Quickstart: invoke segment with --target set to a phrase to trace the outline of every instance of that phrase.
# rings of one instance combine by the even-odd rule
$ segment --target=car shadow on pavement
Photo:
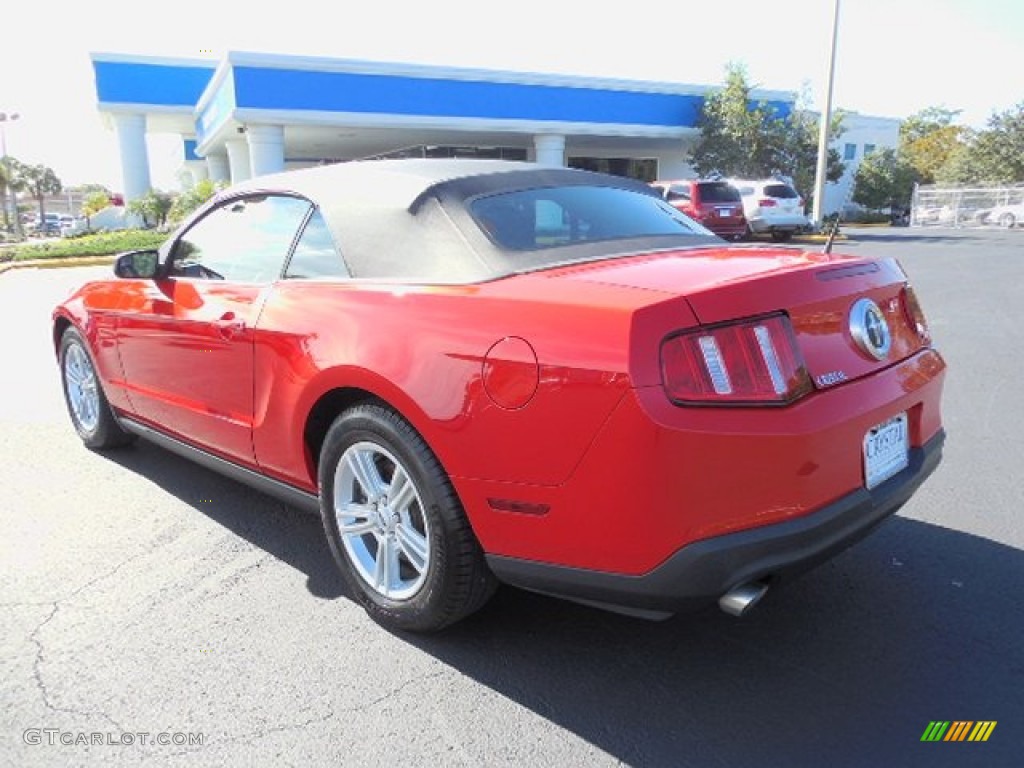
[[[312,595],[326,599],[335,599],[349,594],[332,558],[319,517],[293,507],[142,440],[137,440],[129,449],[105,452],[105,457],[156,484],[200,513],[306,575],[308,589]],[[213,498],[218,503],[208,503]]]
[[[438,636],[405,638],[449,665],[626,764],[641,766],[723,766],[1018,765],[1024,716],[1024,614],[1017,596],[1024,582],[1024,552],[953,530],[897,516],[848,552],[770,595],[745,618],[736,620],[714,609],[653,624],[510,589],[502,590],[485,610]],[[998,726],[985,744],[936,744],[920,742],[927,725],[933,720],[995,720]]]
[[[402,640],[628,766],[870,766],[1017,765],[1024,726],[1024,610],[1019,599],[1024,571],[1024,552],[967,533],[897,516],[842,555],[768,595],[748,616],[737,620],[712,609],[658,623],[626,617],[514,589],[502,588],[482,611],[436,635],[397,634]],[[310,593],[328,599],[350,596],[333,563],[318,519],[140,440],[134,449],[107,453],[108,458],[150,480],[222,526],[307,575]],[[920,740],[930,721],[997,721],[997,725],[986,743],[925,743]],[[203,498],[218,498],[217,505],[201,504]]]

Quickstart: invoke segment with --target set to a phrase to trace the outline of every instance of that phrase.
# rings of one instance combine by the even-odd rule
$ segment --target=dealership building
[[[183,164],[192,183],[205,179],[234,182],[283,170],[364,158],[399,157],[489,157],[585,168],[648,180],[692,176],[686,157],[699,136],[697,121],[704,98],[715,86],[693,85],[233,52],[216,62],[114,54],[92,54],[99,111],[117,134],[126,200],[143,196],[151,187],[147,133],[172,133],[181,137]],[[866,129],[858,130],[852,151],[849,130],[835,145],[845,157],[863,155],[865,146],[895,146],[898,121],[867,117]],[[784,117],[794,108],[794,92],[755,90],[751,96]],[[849,196],[841,183],[827,190],[825,211],[838,209]]]

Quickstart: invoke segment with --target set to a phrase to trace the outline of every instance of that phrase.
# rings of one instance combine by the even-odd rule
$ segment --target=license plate
[[[863,449],[865,476],[865,484],[868,489],[874,488],[909,465],[909,438],[907,417],[904,412],[895,417],[869,430],[864,438]]]
[[[717,211],[720,217],[725,218],[732,216],[733,210],[729,208],[718,208]]]

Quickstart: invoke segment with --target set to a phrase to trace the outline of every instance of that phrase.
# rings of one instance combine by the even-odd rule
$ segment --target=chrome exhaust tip
[[[721,610],[730,615],[737,617],[743,616],[768,592],[768,584],[763,582],[753,582],[739,585],[720,597],[718,603]]]

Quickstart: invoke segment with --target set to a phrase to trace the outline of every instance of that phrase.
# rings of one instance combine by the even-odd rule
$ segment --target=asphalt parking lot
[[[102,456],[83,449],[66,419],[49,338],[49,311],[75,284],[109,269],[15,270],[0,276],[0,325],[5,359],[0,387],[0,623],[0,765],[157,765],[534,766],[1017,766],[1024,743],[1024,388],[1024,232],[860,229],[835,250],[898,256],[910,274],[950,368],[944,403],[948,439],[944,464],[901,513],[842,556],[768,597],[742,621],[714,611],[650,624],[506,588],[480,613],[437,636],[394,635],[376,626],[347,596],[316,519],[146,444]],[[987,743],[921,743],[925,728],[933,721],[997,721]]]

